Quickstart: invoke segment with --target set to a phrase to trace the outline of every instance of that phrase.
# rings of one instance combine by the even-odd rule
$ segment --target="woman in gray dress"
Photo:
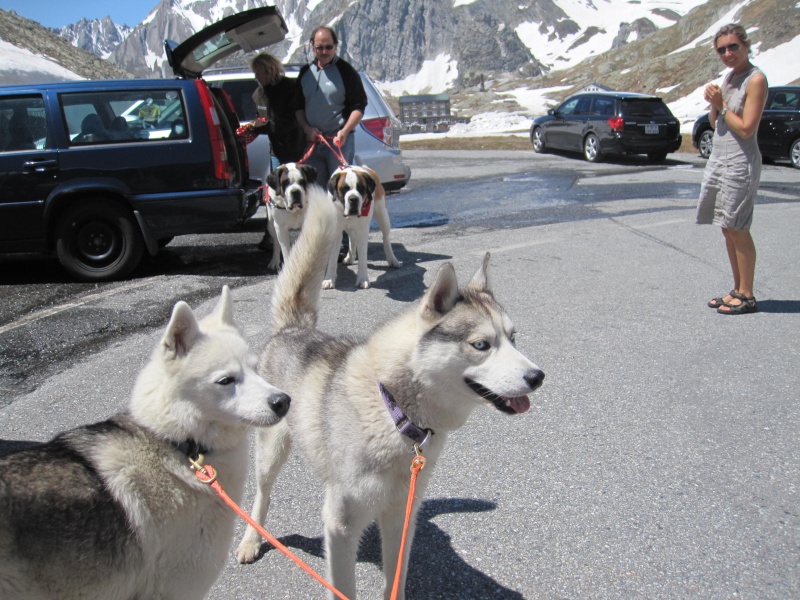
[[[750,231],[755,200],[760,179],[762,159],[757,143],[757,131],[767,98],[768,85],[765,75],[749,61],[750,42],[744,28],[736,23],[722,26],[714,38],[714,47],[724,65],[730,69],[720,85],[710,84],[705,88],[704,97],[710,104],[709,121],[715,129],[712,152],[705,169],[697,212],[697,224],[718,224],[722,229],[732,270],[734,287],[728,294],[713,299],[707,304],[722,314],[744,314],[758,311],[753,291],[756,256],[756,250]]]

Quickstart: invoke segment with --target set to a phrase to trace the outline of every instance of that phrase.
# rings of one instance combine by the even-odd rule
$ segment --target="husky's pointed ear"
[[[440,317],[450,311],[459,299],[460,294],[454,268],[451,263],[446,263],[441,266],[436,275],[435,280],[422,299],[420,309],[420,315],[424,318],[430,319]]]
[[[200,331],[198,322],[192,310],[187,303],[183,301],[179,301],[174,308],[165,333],[161,341],[161,349],[171,358],[175,358],[183,356],[188,353],[195,343],[199,335]]]
[[[490,253],[488,251],[485,255],[481,266],[470,281],[467,287],[477,291],[489,291],[490,287],[488,275],[488,266],[490,257]]]
[[[222,289],[221,297],[212,314],[217,319],[223,324],[235,327],[235,323],[233,317],[233,303],[229,286],[225,285]]]

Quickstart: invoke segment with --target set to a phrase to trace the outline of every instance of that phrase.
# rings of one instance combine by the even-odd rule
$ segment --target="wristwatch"
[[[724,120],[725,116],[728,111],[729,110],[727,106],[720,111],[720,115],[719,113],[720,118]]]

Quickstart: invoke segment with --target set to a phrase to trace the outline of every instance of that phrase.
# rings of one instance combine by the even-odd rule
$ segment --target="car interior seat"
[[[101,119],[98,114],[92,113],[83,118],[81,125],[81,133],[75,138],[74,142],[79,143],[87,143],[99,141],[108,140],[109,138]]]
[[[27,120],[27,114],[24,112],[15,112],[8,121],[8,141],[4,150],[12,151],[17,150],[30,150],[36,148]]]
[[[787,107],[787,99],[785,93],[779,92],[781,93],[776,94],[773,100],[772,104],[772,108],[776,109],[785,108]]]

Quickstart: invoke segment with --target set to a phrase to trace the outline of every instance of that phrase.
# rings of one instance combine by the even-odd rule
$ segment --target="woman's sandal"
[[[718,297],[714,298],[708,302],[708,307],[714,308],[718,308],[722,306],[731,306],[729,303],[724,301],[725,296],[721,296],[723,297]],[[735,290],[732,290],[726,295],[733,297],[737,294]]]
[[[718,308],[717,312],[721,314],[737,315],[753,313],[757,312],[757,303],[754,296],[749,298],[734,291],[731,295],[742,303],[736,305],[732,304],[726,304],[724,308],[722,307]]]

